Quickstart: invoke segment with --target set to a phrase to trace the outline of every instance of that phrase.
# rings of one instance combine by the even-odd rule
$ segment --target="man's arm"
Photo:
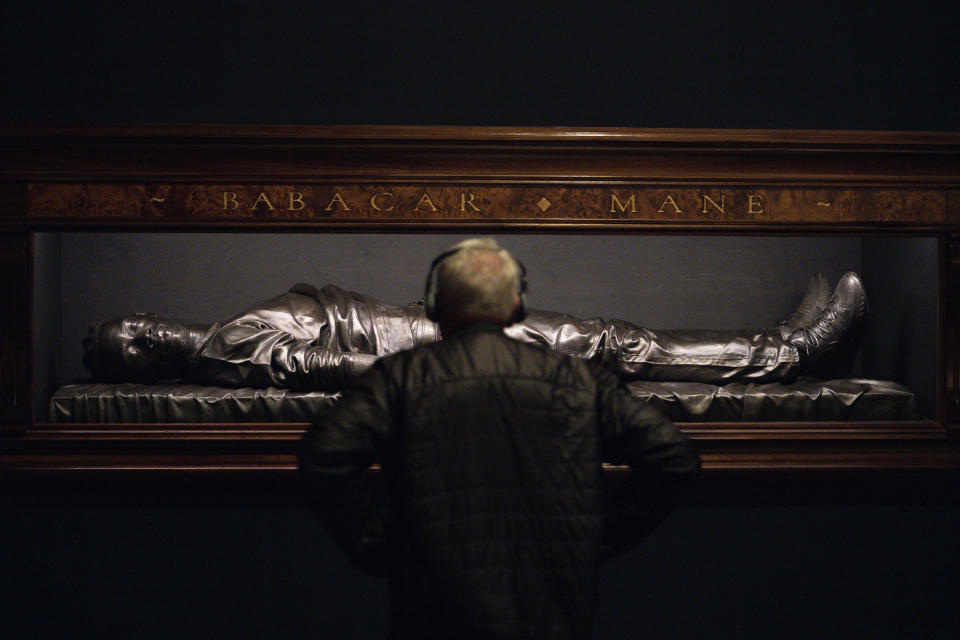
[[[300,443],[299,466],[312,508],[355,566],[369,573],[384,575],[387,569],[386,535],[384,518],[380,515],[367,470],[374,461],[383,461],[392,430],[392,391],[384,369],[381,365],[369,371],[354,385],[345,391],[340,401],[308,430]]]
[[[605,462],[629,465],[634,471],[644,475],[671,477],[682,477],[697,473],[699,469],[699,458],[691,442],[667,418],[648,402],[633,397],[621,381],[609,370],[600,366],[593,366],[598,387],[598,410],[600,418],[602,453]]]
[[[598,384],[598,410],[600,418],[601,454],[604,462],[630,465],[632,475],[622,484],[607,487],[605,494],[605,512],[603,552],[606,557],[625,552],[637,544],[661,522],[673,509],[679,494],[690,478],[700,471],[699,457],[691,441],[654,407],[645,401],[634,398],[612,372],[598,366],[594,368]]]

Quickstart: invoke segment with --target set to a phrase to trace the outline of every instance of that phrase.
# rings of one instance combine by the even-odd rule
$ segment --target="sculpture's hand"
[[[288,332],[254,323],[234,323],[218,331],[204,348],[196,363],[196,375],[203,383],[237,387],[277,387],[309,391],[337,391],[356,378],[376,361],[376,357],[369,354],[339,351],[317,346],[311,341],[299,339]]]
[[[339,390],[358,377],[376,361],[376,356],[369,354],[335,351],[325,348],[306,345],[301,343],[273,350],[273,364],[278,374],[288,387],[300,390],[317,390],[330,391]]]

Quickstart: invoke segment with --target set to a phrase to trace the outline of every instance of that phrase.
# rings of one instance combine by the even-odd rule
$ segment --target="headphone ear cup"
[[[436,322],[439,320],[439,315],[437,306],[435,293],[431,291],[425,294],[424,303],[424,309],[426,317],[430,320]]]
[[[527,317],[529,310],[526,291],[519,293],[519,303],[513,321],[515,323],[520,322]]]
[[[424,302],[424,309],[426,317],[430,320],[435,322],[439,321],[440,314],[436,299],[436,292],[434,286],[434,282],[435,271],[440,263],[446,258],[460,251],[462,249],[453,249],[444,252],[435,257],[432,261],[429,268],[425,285]]]

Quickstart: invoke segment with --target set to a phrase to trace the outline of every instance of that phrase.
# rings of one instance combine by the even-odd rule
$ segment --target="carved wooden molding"
[[[439,183],[576,183],[628,181],[632,184],[783,186],[797,184],[956,186],[960,165],[958,133],[898,132],[672,130],[446,127],[358,126],[128,125],[65,126],[47,125],[4,125],[0,129],[0,180],[28,182],[62,181],[67,182],[289,183],[337,180],[364,183],[428,182]]]

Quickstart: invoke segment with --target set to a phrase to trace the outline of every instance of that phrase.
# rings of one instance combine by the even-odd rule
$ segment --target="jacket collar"
[[[457,336],[463,336],[475,333],[503,333],[504,327],[497,324],[485,322],[478,322],[460,326],[443,337],[445,339]]]

